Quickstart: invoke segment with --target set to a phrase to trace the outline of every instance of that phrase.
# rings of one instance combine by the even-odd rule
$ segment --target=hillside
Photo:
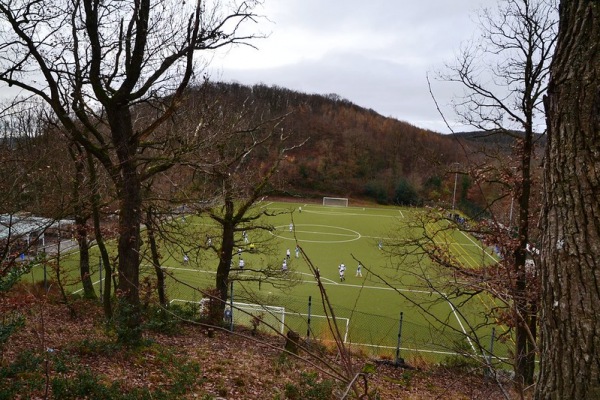
[[[156,143],[178,139],[176,135],[185,135],[201,126],[203,119],[219,119],[215,114],[227,109],[228,117],[259,121],[281,119],[277,127],[288,136],[286,144],[290,146],[286,159],[279,167],[273,187],[276,194],[293,197],[314,197],[331,196],[370,200],[382,204],[419,205],[449,205],[453,201],[456,165],[468,166],[470,157],[482,147],[493,147],[506,154],[510,151],[510,141],[500,135],[490,136],[473,133],[444,135],[416,127],[408,123],[381,115],[333,95],[325,96],[301,93],[284,88],[256,85],[251,87],[237,84],[207,83],[190,89],[185,101],[171,125],[165,124]],[[49,203],[40,196],[48,197],[60,183],[53,182],[75,173],[66,143],[55,131],[38,135],[12,134],[4,138],[2,149],[10,156],[18,146],[18,153],[31,160],[30,164],[42,165],[48,168],[45,172],[41,169],[27,179],[35,179],[28,185],[27,198],[21,209],[37,213],[52,214],[41,210],[49,207]],[[265,144],[264,148],[252,152],[249,163],[258,170],[272,162],[274,144]],[[475,196],[468,179],[458,187],[457,198],[482,204],[481,195]],[[185,174],[181,168],[174,168],[165,174],[165,190],[169,192],[174,176]],[[152,112],[152,107],[140,104],[136,109],[140,122]],[[151,144],[147,151],[154,151]],[[65,173],[56,175],[59,170]]]
[[[460,165],[462,170],[467,170],[469,165],[486,164],[509,159],[516,139],[507,135],[481,132],[468,132],[445,135],[416,127],[406,122],[383,116],[370,109],[365,109],[335,95],[306,94],[275,86],[256,85],[251,87],[238,84],[208,83],[202,86],[191,89],[189,99],[194,104],[198,98],[209,98],[235,110],[242,110],[249,116],[268,118],[284,117],[279,127],[289,136],[289,146],[302,145],[287,152],[287,159],[279,168],[277,189],[281,195],[306,198],[328,196],[345,197],[374,201],[381,204],[419,205],[423,204],[449,206],[455,195],[465,213],[471,211],[475,214],[486,207],[486,194],[491,188],[474,187],[474,181],[465,175],[455,194],[455,166]],[[251,158],[258,168],[273,153],[255,152]],[[543,149],[545,137],[539,136],[537,150]]]
[[[383,204],[398,203],[396,193],[399,185],[408,185],[425,201],[448,200],[451,196],[452,176],[446,173],[450,164],[464,161],[464,144],[458,143],[457,138],[422,129],[405,122],[382,116],[371,110],[362,108],[335,95],[324,96],[300,93],[283,88],[258,85],[251,87],[235,84],[218,83],[192,89],[192,96],[211,96],[230,106],[239,109],[254,107],[254,113],[273,117],[285,115],[281,129],[290,134],[289,143],[294,144],[305,143],[300,147],[289,152],[287,162],[281,166],[279,179],[285,183],[288,194],[309,197],[326,195],[359,198],[369,198]]]
[[[217,330],[212,338],[206,335],[206,327],[191,323],[157,324],[158,319],[153,321],[155,330],[146,332],[146,345],[138,348],[125,348],[114,345],[114,337],[105,328],[100,307],[94,302],[72,299],[71,314],[64,304],[58,304],[53,290],[48,297],[39,295],[39,288],[20,286],[0,302],[0,307],[22,311],[26,318],[24,325],[3,348],[0,370],[0,398],[97,399],[293,399],[337,399],[344,386],[323,373],[325,363],[336,363],[336,353],[320,346],[312,347],[320,359],[310,357],[303,350],[297,358],[283,352],[284,338],[262,334],[254,336],[247,330],[238,328],[234,334],[224,330]],[[428,365],[418,360],[408,360],[416,369],[396,368],[375,362],[356,354],[352,360],[358,368],[366,366],[368,391],[373,399],[501,399],[503,394],[494,382],[485,379],[477,372],[469,373],[463,368]]]

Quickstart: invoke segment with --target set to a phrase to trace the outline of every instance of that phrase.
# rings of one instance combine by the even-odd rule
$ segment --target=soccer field
[[[403,357],[415,352],[438,359],[452,353],[458,348],[480,354],[475,345],[461,333],[477,334],[484,343],[490,343],[491,326],[480,326],[484,321],[483,312],[492,304],[483,297],[463,304],[456,299],[449,301],[423,284],[420,276],[431,268],[430,260],[401,260],[408,265],[398,269],[399,260],[389,254],[387,244],[404,235],[407,224],[423,210],[397,207],[333,207],[314,204],[271,202],[266,201],[258,205],[276,213],[267,222],[276,228],[271,233],[249,230],[247,242],[241,235],[235,239],[240,244],[241,254],[234,254],[230,278],[233,278],[234,323],[250,324],[250,316],[236,309],[239,304],[262,304],[274,307],[269,309],[241,308],[254,315],[260,315],[264,322],[280,332],[290,329],[326,340],[331,338],[318,286],[307,259],[319,270],[322,283],[333,306],[340,330],[346,343],[361,347],[369,354],[393,354],[399,339],[400,317],[402,312],[401,348]],[[169,298],[178,302],[200,302],[202,296],[198,290],[214,287],[217,260],[213,252],[194,246],[210,237],[218,240],[218,227],[206,217],[185,216],[183,238],[174,245],[162,248],[162,267],[172,275],[167,284]],[[494,261],[490,250],[483,248],[476,239],[458,231],[445,231],[443,238],[456,258],[460,258],[464,264],[475,268],[482,263]],[[271,278],[258,283],[253,279],[266,267],[273,271]],[[286,274],[279,272],[288,248],[291,254]],[[340,280],[338,266],[343,262],[346,266],[345,281]],[[150,263],[144,263],[142,274],[153,275]],[[359,261],[363,265],[362,276],[355,276]],[[507,351],[495,344],[495,353],[505,355]],[[237,269],[240,257],[244,259],[244,270]],[[97,288],[98,270],[93,277]],[[296,258],[296,245],[302,250]],[[249,252],[251,244],[255,246],[255,252]],[[418,269],[411,273],[406,267]],[[184,261],[183,254],[189,255]]]
[[[263,242],[269,247],[268,254],[262,254],[260,245],[256,245],[256,253],[248,252],[245,245],[240,255],[234,255],[232,276],[236,279],[233,285],[233,297],[235,302],[264,304],[285,308],[284,321],[286,327],[304,334],[308,333],[308,314],[311,314],[311,335],[327,338],[328,334],[319,290],[307,259],[317,268],[345,340],[375,353],[392,353],[398,341],[400,312],[403,316],[401,338],[403,352],[418,351],[441,356],[454,351],[458,347],[474,350],[475,346],[461,334],[482,323],[482,313],[491,303],[483,298],[460,305],[457,301],[444,301],[443,294],[432,292],[419,279],[419,273],[431,266],[427,259],[416,263],[421,270],[399,276],[395,258],[391,257],[385,244],[380,249],[379,244],[391,242],[402,235],[401,226],[423,210],[397,207],[332,207],[313,204],[264,202],[261,206],[282,213],[268,220],[275,228],[269,242],[264,237],[254,238],[252,232],[248,232],[248,243]],[[201,254],[186,265],[175,256],[166,260],[164,265],[177,278],[194,287],[202,288],[213,286],[217,261],[209,254],[205,259]],[[445,233],[445,240],[456,258],[461,258],[464,264],[475,268],[483,262],[494,262],[490,250],[483,248],[477,240],[459,231]],[[274,276],[260,284],[251,280],[255,275],[252,271],[270,266],[273,270],[279,270],[289,248],[291,254],[288,273]],[[170,298],[182,300],[199,301],[197,293],[182,285],[170,285]],[[193,227],[195,237],[204,238],[212,229],[210,221],[187,217],[186,223]],[[484,343],[490,343],[491,327],[473,329]],[[346,266],[345,281],[340,281],[338,267],[343,262]],[[243,258],[245,263],[243,272],[236,269],[239,258]],[[269,321],[276,327],[282,318],[274,315]],[[363,265],[362,277],[355,275],[359,261]],[[249,323],[243,312],[238,312],[241,323]],[[296,258],[295,249],[297,245],[303,252]],[[425,307],[430,315],[426,315],[417,305]],[[264,310],[263,317],[270,312]]]

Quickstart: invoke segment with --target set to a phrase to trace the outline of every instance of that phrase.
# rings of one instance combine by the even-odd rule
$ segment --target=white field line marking
[[[395,288],[371,286],[367,285],[345,284],[338,283],[328,278],[321,277],[322,283],[324,285],[331,285],[351,287],[366,289],[381,290],[386,290],[403,292],[416,293],[433,294],[429,291]],[[448,300],[446,299],[452,310],[464,334],[472,348],[474,353],[477,353],[475,348],[462,323],[453,304]],[[216,274],[215,271],[175,267],[162,266],[161,268],[193,272],[202,272],[212,274]],[[389,346],[381,346],[349,342],[349,344],[371,347],[396,348]],[[420,351],[439,354],[456,354],[456,353],[427,350],[416,350]],[[268,279],[283,280],[290,280],[288,279],[271,277]],[[302,283],[308,282],[306,283],[314,282],[302,279]],[[73,293],[75,294],[80,292],[84,289],[79,289]],[[414,350],[416,349],[400,348],[404,350]],[[301,272],[302,275],[309,275],[311,274]],[[93,285],[100,283],[98,279]],[[446,297],[443,293],[439,295],[445,298]],[[322,282],[325,280],[330,282]]]
[[[305,233],[318,235],[331,236],[353,237],[361,238],[360,237],[362,236],[358,232],[351,234],[328,232],[311,231],[305,230],[295,230],[296,233]]]
[[[462,259],[470,268],[474,268],[480,265],[476,259],[469,253],[463,245],[457,242],[452,242],[448,245],[450,245],[450,249],[454,249],[455,253],[457,253],[458,258]]]
[[[351,216],[370,217],[368,218],[374,217],[393,218],[397,218],[397,216],[393,215],[370,214],[355,213],[345,212],[320,211],[319,211],[311,210],[307,210],[302,212],[320,215],[343,216]]]
[[[369,289],[378,290],[385,290],[394,291],[415,293],[432,294],[432,292],[423,290],[407,289],[364,285],[353,284],[339,283],[327,278],[321,277],[321,281],[326,280],[330,282],[322,282],[323,285],[332,285],[349,287]],[[213,271],[176,267],[162,266],[161,268],[177,270],[193,272],[204,272],[212,274],[217,274]],[[267,279],[282,280],[291,280],[288,278],[270,277]],[[314,283],[314,280],[306,280],[302,279],[301,282],[306,283]],[[306,273],[299,273],[302,274],[311,275]]]
[[[396,219],[398,217],[395,215],[373,214],[367,214],[351,212],[339,212],[327,210],[328,211],[319,211],[310,209],[304,210],[303,208],[303,212],[321,215],[344,216],[352,216],[369,217],[373,217],[392,218]]]
[[[398,210],[398,211],[400,214],[402,218],[406,218],[405,217],[401,210]]]
[[[337,285],[338,283],[328,278],[322,277],[319,278],[322,280],[326,280],[333,284],[335,284]],[[303,272],[296,272],[301,275],[306,275],[314,278],[315,277],[311,274]],[[304,280],[301,282],[311,282],[309,281],[304,281]]]
[[[79,289],[73,292],[73,294],[76,294],[84,290],[83,289],[82,287],[81,289]],[[97,281],[92,283],[94,285],[98,284],[99,282],[100,284],[100,280]]]
[[[460,326],[472,349],[474,354],[477,354],[477,350],[472,342],[470,337],[467,333],[464,327],[452,302],[444,295],[444,297],[450,306],[451,309],[454,314],[456,319]]]
[[[417,352],[423,352],[436,354],[451,355],[459,355],[461,354],[453,352],[447,351],[442,351],[430,350],[411,348],[400,347],[400,350],[410,351]],[[396,346],[387,346],[371,344],[354,342],[347,342],[348,345],[358,346],[371,347],[389,349],[396,349]]]
[[[400,347],[400,350],[415,352],[422,352],[435,354],[450,355],[462,355],[459,353],[447,351],[430,350],[414,348],[410,348]],[[349,345],[380,348],[391,349],[396,349],[396,346],[387,346],[371,344],[362,343],[354,342],[348,342],[347,344]],[[507,360],[510,358],[504,357],[497,357],[498,359],[503,360]]]
[[[462,234],[468,239],[476,246],[488,256],[492,261],[496,262],[496,260],[488,253],[478,244],[471,238],[462,231],[459,232]]]
[[[190,272],[199,272],[212,274],[216,274],[216,271],[205,270],[199,269],[183,268],[179,267],[161,266],[162,269],[169,269],[185,271]],[[149,266],[147,263],[145,266]]]

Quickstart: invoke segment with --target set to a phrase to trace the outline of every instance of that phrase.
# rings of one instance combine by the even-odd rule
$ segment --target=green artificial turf
[[[265,221],[276,228],[271,233],[249,229],[247,244],[240,233],[235,239],[242,252],[233,256],[233,298],[236,303],[257,303],[286,308],[283,315],[280,309],[247,311],[262,318],[264,330],[268,324],[280,331],[282,315],[285,323],[284,330],[291,329],[323,339],[332,339],[319,289],[308,261],[318,268],[322,284],[333,307],[342,337],[348,343],[360,344],[367,353],[393,354],[399,339],[400,317],[402,312],[401,343],[404,355],[415,350],[438,359],[459,348],[473,349],[459,332],[474,330],[487,347],[493,321],[486,325],[485,311],[494,305],[484,294],[463,303],[460,298],[452,301],[452,305],[423,282],[423,276],[428,276],[434,283],[444,275],[437,275],[429,260],[416,255],[399,259],[393,255],[396,250],[389,248],[395,239],[406,237],[409,224],[422,210],[411,208],[385,207],[336,207],[299,203],[277,203],[265,201],[257,205],[280,213]],[[161,264],[170,275],[166,286],[171,300],[200,302],[202,295],[199,291],[214,286],[217,259],[213,251],[200,248],[209,236],[218,245],[218,226],[206,217],[192,215],[165,223],[171,242],[161,246]],[[446,222],[429,223],[426,229],[430,233],[439,231],[435,239],[447,244],[453,256],[472,268],[495,261],[490,250],[484,248],[475,238],[456,230],[444,230]],[[76,256],[64,259],[61,263],[72,284],[71,291],[78,291]],[[251,324],[251,316],[234,309],[234,323]],[[91,252],[94,273],[92,277],[98,289],[98,254],[95,248]],[[291,254],[288,273],[279,272],[288,248]],[[153,271],[146,255],[142,264],[142,275],[152,276]],[[259,283],[253,279],[266,267],[273,275]],[[343,262],[346,266],[345,281],[340,281],[338,267]],[[507,351],[503,344],[495,343],[495,352],[505,356]],[[355,276],[358,261],[363,265],[362,277]],[[240,256],[246,262],[243,272],[237,269]],[[40,280],[40,268],[32,272],[32,279]],[[295,248],[297,244],[303,251],[296,259]],[[307,321],[309,312],[311,316],[310,334]],[[186,263],[183,258],[184,252],[190,258]],[[442,289],[446,282],[437,282]],[[250,244],[254,244],[254,251],[250,251]]]

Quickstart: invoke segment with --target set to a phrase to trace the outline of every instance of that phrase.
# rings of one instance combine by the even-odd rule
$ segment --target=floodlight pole
[[[306,335],[307,339],[309,339],[310,333],[311,313],[311,296],[309,296],[308,301],[308,310],[307,327],[307,331]]]
[[[455,178],[454,187],[453,196],[452,209],[455,210],[455,202],[456,198],[457,182],[458,173],[456,170],[455,174]]]
[[[396,351],[395,364],[397,366],[403,364],[404,364],[404,359],[401,358],[400,355],[401,340],[402,334],[403,313],[403,312],[400,312],[400,313],[398,336]]]

